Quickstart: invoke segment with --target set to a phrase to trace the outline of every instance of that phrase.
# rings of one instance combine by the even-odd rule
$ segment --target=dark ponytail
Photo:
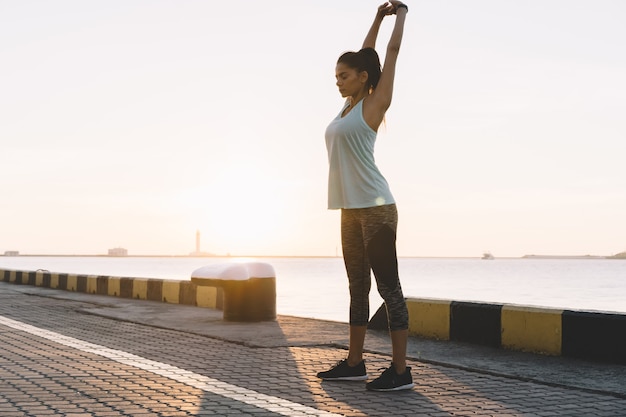
[[[357,52],[347,52],[341,55],[336,63],[342,63],[360,72],[365,71],[368,73],[368,87],[371,89],[375,89],[380,79],[381,71],[381,67],[379,57],[376,51],[372,48],[364,48]]]

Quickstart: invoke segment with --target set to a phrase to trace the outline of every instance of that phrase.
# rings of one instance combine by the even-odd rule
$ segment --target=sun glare
[[[262,173],[247,171],[238,170],[227,175],[222,175],[203,187],[186,191],[186,209],[191,210],[196,223],[195,227],[202,231],[203,239],[203,250],[219,255],[226,254],[248,255],[265,254],[271,251],[271,243],[275,241],[278,234],[284,233],[287,227],[284,211],[286,197],[279,190],[280,185],[273,181],[263,177]]]

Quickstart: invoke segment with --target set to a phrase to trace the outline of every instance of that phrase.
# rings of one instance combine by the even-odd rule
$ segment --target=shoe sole
[[[321,379],[325,381],[363,381],[368,379],[368,375],[363,375],[361,376],[340,377],[329,378],[319,377]]]
[[[387,392],[405,390],[409,390],[413,388],[414,387],[414,383],[411,383],[400,386],[391,388],[377,388],[365,387],[369,390],[372,391]]]

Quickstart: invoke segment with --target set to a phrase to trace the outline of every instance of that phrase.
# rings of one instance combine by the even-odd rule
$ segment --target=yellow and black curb
[[[617,313],[555,309],[513,305],[429,299],[407,298],[409,314],[409,333],[414,336],[479,344],[495,347],[552,355],[557,355],[622,364],[626,364],[626,315]],[[217,309],[223,310],[223,289],[218,287],[200,286],[190,281],[53,273],[46,271],[20,271],[0,269],[0,281],[85,293],[164,302]],[[383,304],[371,319],[369,328],[387,330],[387,314]]]
[[[621,364],[626,364],[626,315],[615,313],[553,309],[505,304],[451,301],[447,300],[407,298],[407,305],[409,312],[409,333],[414,336],[479,344],[495,347],[552,355],[556,355]],[[387,328],[387,314],[383,303],[372,319],[369,327],[383,330]]]
[[[223,308],[222,288],[198,286],[190,281],[184,281],[157,279],[86,275],[58,273],[53,273],[46,271],[20,271],[0,269],[0,280],[5,282],[85,293],[164,302],[219,309]]]

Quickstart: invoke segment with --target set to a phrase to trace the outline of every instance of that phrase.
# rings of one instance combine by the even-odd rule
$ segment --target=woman
[[[368,379],[363,358],[364,341],[369,319],[369,294],[371,283],[370,269],[374,273],[379,291],[387,308],[392,345],[392,365],[380,376],[366,385],[368,390],[387,391],[411,389],[413,385],[410,368],[406,366],[406,353],[408,333],[408,313],[399,280],[395,242],[397,225],[396,205],[387,183],[375,164],[373,153],[377,132],[391,103],[395,69],[408,7],[399,1],[393,0],[379,7],[374,21],[359,52],[347,52],[340,56],[336,66],[337,85],[342,96],[347,98],[345,105],[326,130],[326,142],[329,158],[329,209],[341,209],[341,228],[343,255],[349,282],[350,298],[350,337],[348,357],[329,370],[316,375],[325,380],[364,380]],[[374,49],[380,25],[385,16],[396,14],[395,24],[390,38],[382,71],[378,56]]]

